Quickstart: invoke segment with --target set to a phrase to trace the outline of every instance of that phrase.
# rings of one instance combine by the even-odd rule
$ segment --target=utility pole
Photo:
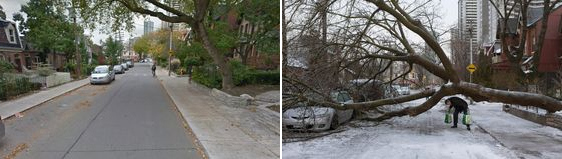
[[[472,67],[473,63],[473,55],[472,40],[473,34],[472,36],[473,30],[473,22],[471,21],[469,21],[470,25],[469,28],[468,32],[469,30],[469,34],[470,42],[469,40],[470,45],[469,43],[470,49],[469,47],[470,53],[470,64]],[[472,73],[473,72],[469,71],[469,82],[472,83]],[[469,98],[470,104],[474,104],[474,100],[471,99],[473,98],[468,97],[466,98]]]
[[[169,49],[168,56],[168,76],[171,76],[171,67],[172,45],[172,39],[173,29],[173,25],[170,21],[169,25],[170,29]]]
[[[172,43],[173,27],[173,23],[169,22],[170,31],[169,48],[169,52],[168,56],[169,60],[168,67],[168,76],[171,76],[171,66],[172,50]],[[172,6],[173,6],[171,1],[169,1],[169,5]],[[171,16],[171,12],[168,12],[168,16]]]
[[[79,43],[78,26],[76,20],[76,16],[74,8],[74,3],[71,3],[72,7],[70,9],[69,7],[71,17],[73,18],[74,29],[73,29],[75,36],[75,46],[76,64],[75,71],[78,78],[79,80],[81,77],[81,55],[79,51],[78,41]]]
[[[470,48],[469,47],[470,53],[470,63],[472,66],[473,62],[473,54],[472,37],[473,29],[473,25],[472,21],[469,21],[470,25],[469,30],[468,28],[469,34],[469,44],[470,42],[469,46]],[[472,72],[469,72],[469,82],[472,83]]]

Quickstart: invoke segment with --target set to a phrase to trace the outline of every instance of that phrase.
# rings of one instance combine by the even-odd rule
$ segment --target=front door
[[[16,69],[19,71],[17,72],[22,72],[21,61],[21,59],[17,58],[15,59]]]

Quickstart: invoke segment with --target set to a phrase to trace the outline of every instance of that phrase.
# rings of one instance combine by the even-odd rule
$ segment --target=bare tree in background
[[[312,56],[327,56],[329,60],[323,66],[320,62],[318,66],[305,65],[301,66],[288,65],[283,67],[298,67],[303,73],[297,78],[290,73],[298,74],[296,72],[284,72],[283,76],[284,98],[284,111],[294,103],[300,101],[306,101],[337,109],[373,110],[385,105],[398,104],[430,96],[430,99],[419,105],[388,111],[381,111],[382,115],[375,117],[365,117],[364,120],[372,120],[379,121],[399,116],[415,116],[425,112],[437,104],[443,97],[460,94],[470,97],[476,101],[488,101],[539,107],[551,112],[562,110],[562,102],[550,97],[538,94],[499,90],[486,87],[461,80],[451,61],[445,54],[442,41],[437,38],[433,31],[439,22],[427,20],[423,15],[428,14],[436,14],[434,9],[440,1],[417,1],[409,3],[395,0],[354,0],[350,1],[329,1],[329,7],[327,16],[326,43],[321,45],[326,51],[312,47],[313,51],[299,52],[299,49],[288,49],[287,61],[293,61],[290,54],[318,54]],[[390,83],[408,74],[414,66],[419,66],[447,83],[438,90],[429,90],[410,95],[343,105],[336,103],[328,98],[321,100],[308,98],[303,92],[309,92],[321,94],[327,96],[324,90],[331,89],[330,86],[309,84],[323,81],[328,79],[307,75],[306,72],[317,71],[317,67],[330,68],[335,71],[333,78],[342,78],[345,70],[354,68],[353,65],[362,66],[364,70],[377,70],[360,76],[372,79],[383,79],[385,83]],[[318,10],[314,7],[316,3],[309,1],[288,0],[284,6],[285,14],[287,47],[293,47],[300,44],[299,39],[309,35],[314,30],[320,30],[315,23],[319,21]],[[403,63],[406,68],[397,72],[397,76],[393,78],[380,78],[380,74],[390,71],[387,66],[392,63]],[[413,44],[422,40],[437,58],[436,63],[424,56],[423,50],[415,49]],[[368,61],[382,64],[377,66],[365,65]],[[397,45],[390,46],[385,44],[389,40]],[[289,87],[294,89],[285,92]]]

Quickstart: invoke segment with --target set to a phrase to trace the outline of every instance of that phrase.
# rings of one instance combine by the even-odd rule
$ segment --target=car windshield
[[[110,70],[106,67],[98,67],[94,69],[93,73],[108,73],[109,71]]]
[[[332,92],[332,98],[336,98],[333,100],[335,100],[340,103],[343,103],[347,101],[351,100],[350,94],[345,91],[341,91],[339,92]]]
[[[345,102],[351,100],[351,98],[349,94],[347,93],[339,93],[338,98],[337,97],[338,102]]]

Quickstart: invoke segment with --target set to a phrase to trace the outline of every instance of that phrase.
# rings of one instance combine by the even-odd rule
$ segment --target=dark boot
[[[457,125],[455,125],[450,128],[457,128]]]
[[[471,130],[470,125],[467,125],[467,130],[470,131]]]

